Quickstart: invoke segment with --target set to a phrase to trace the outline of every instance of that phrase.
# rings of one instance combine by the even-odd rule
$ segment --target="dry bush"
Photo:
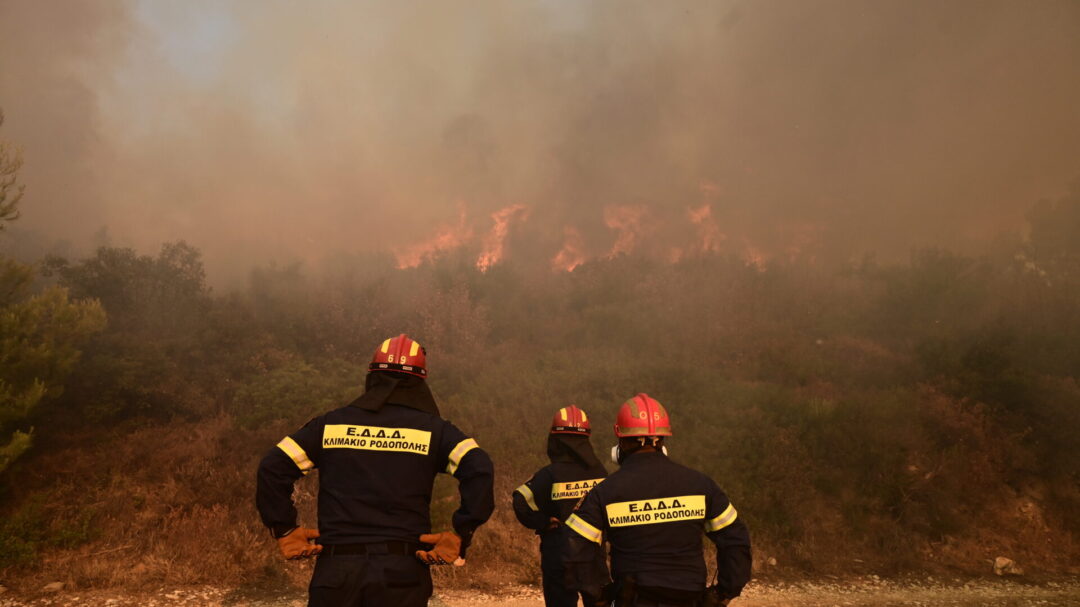
[[[53,502],[47,506],[46,517],[59,520],[81,511],[93,511],[94,539],[74,548],[48,551],[38,566],[3,572],[6,583],[28,589],[56,579],[77,588],[121,587],[143,589],[165,585],[212,584],[226,586],[306,586],[312,562],[283,562],[278,556],[277,547],[260,523],[254,507],[255,470],[259,457],[287,430],[275,428],[250,433],[237,428],[231,418],[223,416],[197,423],[178,422],[140,430],[99,443],[91,448],[70,448],[39,456],[32,463],[40,484],[52,483]],[[497,489],[499,508],[491,522],[479,530],[466,568],[435,568],[436,583],[449,586],[493,588],[508,583],[539,581],[538,556],[532,534],[518,525],[509,508],[510,479],[500,476]],[[304,524],[315,525],[317,473],[298,482],[294,496]],[[436,503],[436,528],[448,528],[449,512],[456,507],[456,483],[443,478],[445,508]],[[34,493],[27,485],[24,498]]]
[[[763,272],[721,255],[662,266],[629,257],[587,264],[567,275],[508,268],[483,274],[453,258],[402,272],[352,262],[342,279],[313,282],[296,268],[258,273],[246,294],[198,300],[212,310],[163,343],[156,326],[85,352],[82,378],[39,424],[34,454],[4,475],[0,536],[21,524],[35,537],[21,548],[40,555],[40,564],[1,572],[7,581],[58,578],[83,586],[213,583],[227,585],[303,584],[311,563],[282,563],[253,509],[254,471],[261,454],[347,388],[358,390],[371,346],[388,335],[408,331],[428,347],[434,389],[444,413],[490,452],[496,464],[498,510],[478,534],[466,569],[436,569],[439,584],[477,588],[539,579],[536,537],[515,523],[509,493],[544,463],[543,437],[553,408],[575,401],[593,418],[597,451],[611,444],[610,426],[617,404],[637,391],[647,391],[670,407],[677,433],[670,443],[674,460],[706,471],[727,491],[749,525],[760,557],[775,556],[784,571],[835,573],[957,567],[979,572],[998,550],[1034,569],[1059,570],[1080,559],[1076,540],[1080,503],[1075,445],[1080,390],[1071,376],[1080,357],[1074,298],[1054,287],[1027,284],[1024,296],[1006,267],[988,275],[983,264],[931,254],[906,265],[842,271],[777,262]],[[440,477],[431,511],[436,529],[445,529],[457,501],[454,480]],[[317,474],[301,481],[297,494],[304,524],[313,525]],[[98,413],[104,429],[87,424],[88,403],[113,405]],[[136,297],[129,312],[138,318],[163,317],[142,309]],[[130,395],[126,408],[112,394]]]

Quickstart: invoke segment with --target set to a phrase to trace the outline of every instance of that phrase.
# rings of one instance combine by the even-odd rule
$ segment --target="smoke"
[[[5,0],[0,3],[0,106],[7,116],[0,137],[22,149],[25,160],[19,180],[29,186],[22,204],[22,219],[14,226],[45,231],[53,238],[87,238],[87,228],[99,229],[105,222],[100,219],[102,201],[97,192],[100,165],[116,162],[99,129],[100,108],[97,88],[103,84],[108,71],[99,69],[98,58],[118,58],[126,42],[127,16],[125,8],[103,0],[74,3],[49,3]]]
[[[482,270],[524,248],[553,267],[572,268],[588,259],[644,250],[671,259],[706,252],[734,252],[756,263],[789,256],[904,255],[913,247],[937,245],[970,250],[1022,224],[1025,211],[1039,199],[1059,197],[1080,171],[1080,78],[1080,4],[1069,1],[954,1],[594,2],[266,2],[156,1],[55,3],[3,0],[0,4],[0,105],[8,115],[2,136],[24,148],[26,193],[19,229],[87,245],[104,226],[114,243],[154,249],[161,241],[183,238],[205,251],[211,272],[220,277],[269,260],[314,262],[340,251],[388,251],[404,267],[457,247],[473,247]]]

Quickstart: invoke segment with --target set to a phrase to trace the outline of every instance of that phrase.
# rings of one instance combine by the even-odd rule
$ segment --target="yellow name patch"
[[[324,426],[323,448],[346,448],[367,450],[404,452],[425,455],[429,454],[431,432],[408,428],[392,428],[337,424]]]
[[[706,507],[704,494],[625,502],[613,503],[606,506],[609,527],[619,527],[670,522],[687,520],[704,519]]]
[[[562,483],[553,483],[551,493],[551,498],[553,501],[570,499],[578,499],[584,496],[594,487],[605,479],[591,479]]]

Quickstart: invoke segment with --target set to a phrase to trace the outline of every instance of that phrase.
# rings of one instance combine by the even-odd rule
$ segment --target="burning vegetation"
[[[555,252],[550,245],[540,251],[540,255],[549,258],[552,271],[571,272],[586,262],[630,256],[652,257],[673,264],[683,260],[710,255],[735,254],[749,266],[765,272],[768,261],[778,255],[768,254],[744,238],[740,247],[731,247],[713,216],[711,203],[685,209],[685,216],[675,215],[674,219],[686,221],[665,223],[652,216],[644,206],[609,205],[603,209],[603,223],[607,227],[612,245],[606,250],[591,255],[581,230],[571,224],[562,228],[563,240]],[[409,245],[402,252],[394,252],[398,269],[415,268],[426,262],[435,262],[441,257],[456,257],[460,255],[475,255],[475,267],[483,273],[517,253],[520,263],[535,254],[536,250],[523,250],[515,246],[512,232],[525,233],[531,231],[528,222],[533,212],[527,205],[514,204],[490,213],[490,226],[485,229],[470,220],[464,206],[459,204],[458,221],[438,227],[433,235]],[[809,253],[820,246],[822,235],[819,227],[807,225],[793,229],[789,242],[780,248],[779,256],[791,261],[815,258]]]

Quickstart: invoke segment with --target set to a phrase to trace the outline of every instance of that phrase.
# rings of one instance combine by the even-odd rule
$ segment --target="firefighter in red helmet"
[[[283,557],[290,559],[318,555],[309,590],[309,607],[426,606],[433,589],[428,565],[453,563],[461,566],[475,529],[487,521],[494,509],[492,461],[476,442],[443,418],[427,384],[426,353],[419,343],[403,334],[381,342],[369,367],[365,392],[351,404],[320,416],[285,438],[263,458],[258,471],[256,504],[264,523],[278,541]],[[434,479],[441,471],[457,478],[462,502],[452,518],[453,531],[431,533],[430,508]],[[299,527],[291,497],[295,481],[315,469],[319,471],[318,530]]]
[[[598,596],[566,589],[564,581],[565,571],[562,559],[570,532],[563,525],[579,500],[606,477],[607,472],[595,455],[590,443],[591,425],[585,411],[573,405],[559,409],[554,416],[548,436],[547,451],[551,463],[538,471],[531,479],[516,489],[512,497],[515,514],[522,525],[539,534],[544,598],[547,607],[572,607],[578,605],[578,595],[581,594],[585,605],[594,605]],[[603,577],[607,575],[606,564],[601,551],[596,551],[593,565]]]
[[[669,460],[663,440],[673,434],[669,415],[660,403],[642,392],[621,405],[614,428],[619,441],[612,454],[621,468],[589,492],[565,524],[572,531],[564,557],[569,587],[596,593],[606,580],[595,575],[591,564],[596,550],[606,539],[610,546],[613,585],[605,592],[606,600],[625,607],[724,605],[739,594],[751,576],[750,533],[729,500],[709,476]],[[701,539],[702,532],[716,545],[718,569],[716,583],[706,589],[707,573]]]

